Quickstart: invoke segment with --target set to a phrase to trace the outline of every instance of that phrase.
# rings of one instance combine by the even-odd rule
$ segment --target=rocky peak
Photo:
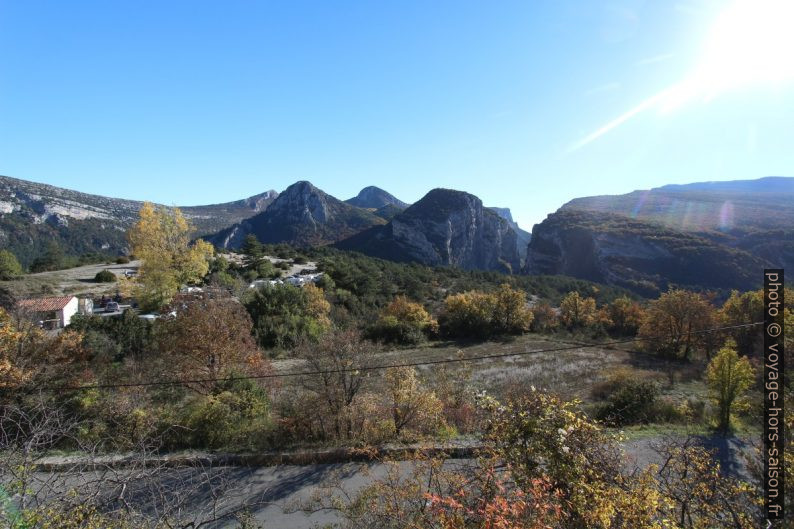
[[[478,197],[464,192],[447,189],[434,189],[403,212],[395,216],[385,227],[372,229],[339,244],[340,247],[356,250],[376,256],[400,260],[416,261],[431,265],[443,265],[463,268],[508,271],[518,271],[520,267],[516,235],[505,220],[484,206]]]
[[[392,205],[402,209],[408,208],[408,204],[401,201],[386,191],[375,186],[369,186],[362,189],[357,196],[345,201],[349,204],[363,208],[379,209],[388,205]]]

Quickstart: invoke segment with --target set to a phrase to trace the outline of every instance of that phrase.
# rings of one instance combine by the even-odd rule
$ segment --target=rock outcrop
[[[509,226],[516,232],[519,255],[523,263],[526,259],[527,249],[529,243],[531,239],[531,233],[524,230],[515,222],[512,216],[510,208],[488,207],[493,211],[506,220]]]
[[[345,202],[354,206],[367,209],[380,209],[386,206],[395,206],[400,209],[404,209],[408,207],[407,203],[403,202],[384,190],[374,186],[369,186],[362,189],[357,196],[347,200]]]
[[[504,219],[483,205],[480,199],[473,195],[459,191],[444,189],[434,189],[419,201],[397,215],[385,226],[373,228],[336,244],[340,248],[354,250],[373,256],[400,261],[414,261],[433,266],[452,266],[461,268],[517,272],[520,268],[516,234]]]

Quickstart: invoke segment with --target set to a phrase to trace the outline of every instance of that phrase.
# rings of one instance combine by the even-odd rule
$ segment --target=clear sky
[[[343,200],[367,185],[378,185],[406,201],[416,201],[433,187],[457,188],[476,194],[488,205],[510,207],[519,223],[528,229],[572,197],[623,192],[666,184],[794,174],[794,9],[791,0],[637,0],[363,1],[77,1],[0,0],[0,174],[106,195],[184,205],[230,201],[305,179]]]

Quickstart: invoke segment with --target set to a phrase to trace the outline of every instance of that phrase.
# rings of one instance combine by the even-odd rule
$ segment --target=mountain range
[[[126,236],[126,231],[137,218],[142,202],[95,195],[4,176],[0,176],[0,248],[6,248],[15,253],[22,264],[26,266],[43,253],[48,242],[56,242],[68,254],[78,255],[98,252],[116,255],[128,252]],[[194,227],[196,235],[211,234],[265,210],[279,194],[271,190],[239,201],[212,205],[180,207],[183,213]]]
[[[414,204],[405,203],[382,189],[368,185],[355,197],[341,201],[303,180],[280,192],[270,191],[234,202],[180,208],[195,228],[194,233],[223,248],[237,248],[250,233],[265,243],[285,242],[298,246],[329,245],[395,261],[412,261],[433,265],[532,274],[561,274],[629,288],[642,295],[653,296],[672,286],[716,290],[756,288],[760,283],[762,268],[794,266],[794,178],[770,177],[753,180],[672,185],[624,194],[576,198],[533,227],[531,235],[514,222],[509,208],[485,207],[478,197],[458,190],[433,189]],[[0,248],[9,248],[25,266],[43,252],[47,241],[56,241],[67,254],[100,253],[117,254],[128,252],[125,231],[134,221],[142,202],[98,196],[7,177],[0,177]]]

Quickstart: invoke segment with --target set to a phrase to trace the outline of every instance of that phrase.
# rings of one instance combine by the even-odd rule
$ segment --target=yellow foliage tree
[[[324,290],[316,286],[312,283],[307,283],[303,288],[306,298],[306,314],[310,317],[314,319],[323,331],[327,330],[331,327],[330,312],[331,306],[325,297]]]
[[[190,238],[191,227],[178,208],[170,209],[163,207],[157,207],[147,202],[141,208],[138,221],[127,233],[134,254],[143,261],[134,292],[142,306],[149,309],[158,309],[170,301],[180,285],[198,282],[207,274],[213,251],[212,245],[200,239],[191,245]]]
[[[561,312],[560,317],[563,324],[570,328],[576,328],[589,327],[596,323],[598,316],[595,299],[590,297],[583,297],[576,291],[569,292],[562,300],[560,306]]]
[[[730,419],[732,412],[745,405],[744,394],[751,386],[754,380],[754,371],[746,357],[739,357],[736,351],[736,343],[730,338],[708,365],[706,373],[706,379],[712,398],[717,403],[719,428],[726,431],[730,425]]]
[[[701,294],[680,289],[671,289],[649,304],[638,335],[643,339],[646,349],[657,352],[663,356],[679,357],[689,361],[694,350],[699,348],[705,350],[708,355],[711,350],[715,334],[700,332],[716,327],[718,322],[718,315],[709,301]]]
[[[526,301],[526,295],[523,291],[511,288],[508,284],[502,284],[495,292],[489,293],[478,291],[472,291],[460,294],[448,296],[445,300],[445,308],[443,322],[446,331],[451,335],[485,337],[496,334],[519,334],[528,331],[533,320],[534,316]]]
[[[416,375],[416,370],[412,367],[405,366],[392,368],[387,371],[385,377],[386,384],[389,394],[392,419],[395,433],[399,437],[405,427],[431,429],[440,424],[443,405],[432,391],[427,390],[422,387]]]

